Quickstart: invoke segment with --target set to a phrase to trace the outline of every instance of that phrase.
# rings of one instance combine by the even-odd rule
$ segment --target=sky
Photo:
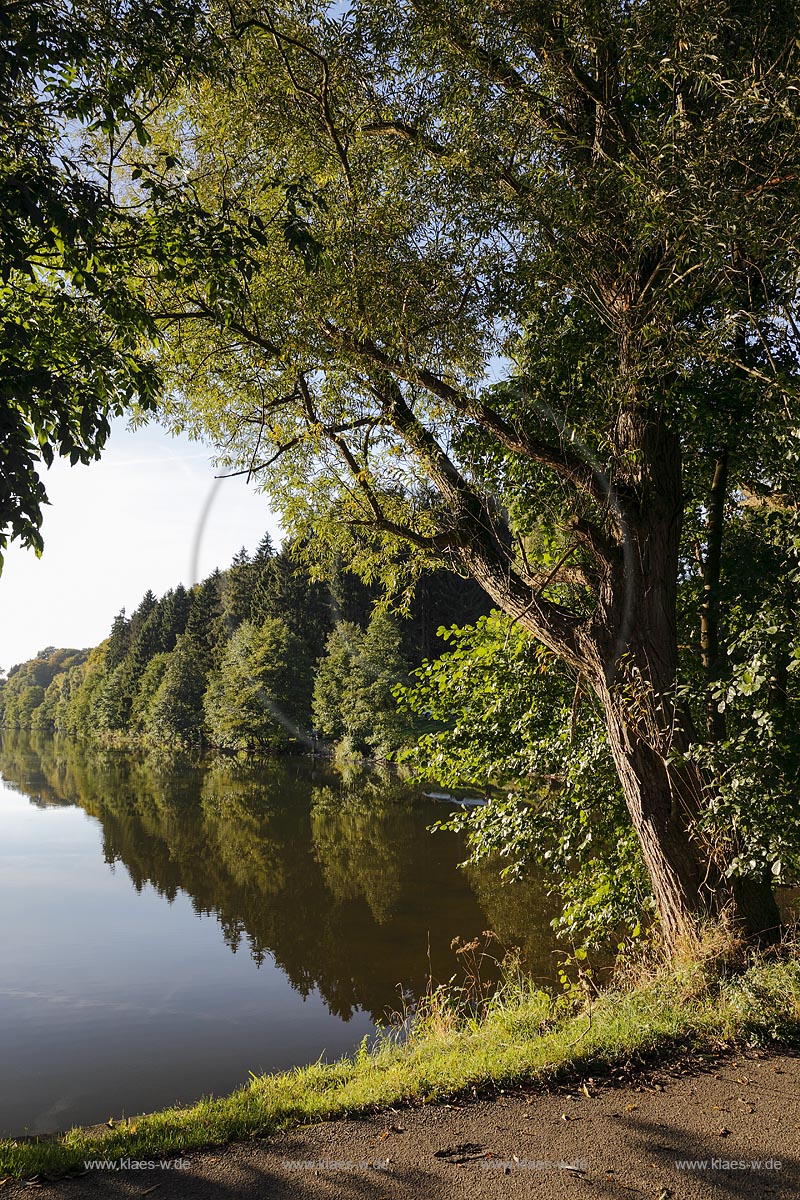
[[[154,424],[132,432],[119,420],[100,460],[85,467],[58,460],[42,475],[51,503],[44,511],[43,532],[45,547],[42,559],[14,544],[8,548],[0,581],[0,669],[31,658],[46,646],[83,648],[96,645],[108,635],[113,618],[124,606],[130,614],[149,587],[158,595],[181,582],[188,587],[218,567],[225,568],[242,545],[251,553],[267,531],[278,545],[281,529],[267,502],[244,478],[216,480],[208,449],[186,437],[173,437]]]

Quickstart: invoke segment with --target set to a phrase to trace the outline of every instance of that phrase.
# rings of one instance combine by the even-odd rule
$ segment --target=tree
[[[53,723],[60,698],[60,684],[54,687],[72,668],[81,666],[86,658],[86,652],[72,649],[58,649],[46,646],[35,658],[14,667],[9,671],[7,679],[0,681],[0,724],[13,727],[28,728],[34,727],[45,728]]]
[[[139,735],[147,731],[151,721],[153,705],[167,670],[172,662],[172,654],[163,652],[156,655],[149,661],[142,674],[132,701],[127,728],[130,732]],[[157,727],[160,731],[163,727],[164,692],[160,697],[160,720]],[[175,695],[178,691],[174,684],[168,691],[169,699],[181,699]],[[174,741],[174,729],[164,730],[168,742]],[[175,673],[173,665],[173,678]]]
[[[311,665],[303,645],[284,620],[272,616],[259,627],[245,620],[233,634],[227,645],[218,671],[210,677],[204,703],[206,720],[212,744],[228,747],[257,747],[279,749],[305,735],[310,695]]]
[[[356,742],[366,746],[371,753],[379,758],[390,757],[409,736],[412,723],[399,712],[393,690],[407,680],[408,664],[403,655],[401,635],[396,623],[379,607],[374,613],[367,628],[360,651],[353,665],[353,674],[350,682],[349,731]]]
[[[141,637],[146,625],[157,608],[158,601],[152,589],[148,588],[139,604],[132,614],[129,625],[130,639],[130,646],[134,647]],[[151,639],[153,635],[151,622],[150,631],[145,635],[146,639]]]
[[[796,476],[798,222],[798,5],[639,3],[440,6],[426,0],[356,3],[338,17],[296,3],[234,16],[227,52],[234,83],[190,86],[160,134],[166,144],[182,138],[189,166],[154,196],[155,219],[165,219],[193,188],[204,211],[218,215],[234,204],[247,209],[257,248],[219,273],[153,286],[152,304],[172,343],[172,422],[205,428],[231,469],[255,473],[281,509],[287,530],[335,542],[365,575],[403,589],[416,570],[442,564],[474,578],[500,609],[546,646],[601,706],[608,742],[652,884],[666,942],[674,948],[700,915],[729,906],[753,936],[775,928],[778,915],[763,864],[702,834],[723,782],[696,751],[720,740],[704,716],[725,670],[719,617],[720,549],[742,518],[737,497],[789,491]],[[680,628],[679,585],[699,572],[706,599],[690,630]],[[702,696],[678,691],[698,676]]]
[[[191,605],[186,623],[185,632],[195,645],[202,657],[204,669],[210,669],[217,649],[225,641],[226,631],[223,615],[221,593],[222,587],[220,571],[217,569],[205,580],[191,591]]]
[[[200,743],[204,740],[203,700],[207,682],[207,673],[203,651],[187,633],[179,637],[176,647],[168,656],[156,655],[150,664],[159,664],[148,674],[146,669],[142,676],[140,690],[151,688],[160,673],[161,679],[156,691],[149,703],[142,697],[141,719],[147,736],[157,743],[187,745]]]
[[[314,726],[334,742],[339,742],[350,732],[348,718],[348,696],[355,663],[363,648],[364,633],[354,622],[338,622],[328,637],[325,655],[321,658],[314,682],[313,705]]]
[[[178,637],[185,632],[187,622],[190,610],[190,603],[189,594],[181,583],[174,590],[170,590],[161,601],[161,642],[165,652],[169,652],[174,649]]]
[[[112,187],[117,156],[133,136],[144,143],[148,136],[141,114],[199,54],[207,33],[200,8],[191,2],[160,5],[128,0],[112,9],[90,0],[18,0],[0,13],[0,188],[4,197],[0,217],[0,294],[4,322],[0,340],[0,557],[11,536],[41,552],[42,505],[48,501],[36,465],[50,466],[57,454],[85,464],[98,457],[110,434],[110,419],[137,404],[146,410],[153,406],[159,381],[150,349],[158,332],[137,291],[131,268],[131,246],[143,246],[141,222],[134,208],[122,206]]]
[[[472,580],[440,569],[423,576],[418,582],[409,609],[409,625],[403,628],[403,639],[407,657],[415,664],[435,655],[442,649],[436,638],[443,627],[472,624],[491,610],[491,603],[485,592]]]
[[[139,678],[134,675],[130,658],[126,659],[119,665],[110,670],[107,657],[102,664],[102,678],[99,682],[92,676],[87,675],[86,682],[87,688],[91,687],[92,699],[88,722],[81,731],[82,735],[89,735],[94,732],[123,732],[128,724],[132,703]]]
[[[120,614],[115,620],[107,643],[103,670],[104,678],[95,691],[91,709],[93,723],[84,732],[92,728],[113,732],[123,732],[128,728],[132,708],[139,684],[149,662],[163,650],[162,626],[162,602],[149,588],[127,623]],[[127,648],[120,659],[123,648],[127,642]]]
[[[305,645],[309,656],[315,660],[322,652],[326,636],[330,630],[330,607],[325,584],[312,578],[307,565],[301,558],[302,547],[286,544],[276,555],[255,560],[254,585],[251,606],[251,619],[256,625],[271,617],[276,617],[285,621]]]
[[[340,622],[329,635],[325,656],[320,660],[314,684],[313,709],[315,725],[327,736],[338,742],[346,742],[353,751],[383,758],[391,756],[408,736],[411,724],[398,710],[393,690],[407,679],[408,665],[402,654],[401,637],[396,625],[381,609],[376,609],[365,632],[351,622]]]
[[[57,727],[71,736],[81,738],[93,735],[96,729],[94,714],[95,705],[107,679],[105,667],[106,642],[90,651],[85,663],[72,670],[69,674],[69,684],[66,704]]]
[[[124,607],[114,619],[108,641],[108,646],[106,654],[106,665],[108,670],[112,670],[121,664],[130,649],[130,623],[126,617]]]
[[[223,616],[228,629],[231,633],[245,620],[250,618],[256,566],[250,559],[244,546],[234,557],[231,566],[225,574],[222,589]]]

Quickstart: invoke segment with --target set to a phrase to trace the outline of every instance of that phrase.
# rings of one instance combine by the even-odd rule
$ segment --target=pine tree
[[[315,727],[326,737],[337,743],[350,732],[349,713],[350,682],[352,678],[355,662],[363,650],[364,632],[354,622],[340,622],[334,628],[327,640],[325,653],[319,664],[315,680],[313,698],[313,712]]]
[[[185,629],[186,634],[197,647],[206,669],[210,668],[217,648],[226,641],[226,630],[222,610],[221,587],[221,573],[216,569],[207,579],[193,589],[191,595],[191,606]]]
[[[162,679],[147,710],[146,733],[150,739],[158,743],[191,745],[201,743],[205,735],[203,712],[203,702],[207,681],[206,659],[207,651],[187,633],[180,637],[175,649],[167,658]]]
[[[244,621],[250,619],[255,576],[258,568],[250,559],[244,546],[234,557],[231,566],[223,577],[222,590],[222,612],[229,635]]]
[[[398,712],[392,689],[407,678],[408,664],[402,653],[402,639],[397,625],[383,610],[376,610],[365,633],[355,623],[341,622],[328,637],[326,653],[318,666],[313,695],[313,710],[315,723],[322,733],[336,742],[346,739],[351,750],[383,758],[387,757],[401,745],[410,728],[408,718]]]
[[[212,742],[220,746],[243,747],[282,748],[306,736],[311,673],[309,660],[305,654],[303,644],[282,619],[273,617],[257,627],[248,621],[243,622],[229,640],[219,669],[211,676],[204,703],[206,721]]]
[[[175,589],[167,592],[161,603],[161,626],[160,630],[162,649],[166,652],[171,652],[175,647],[177,639],[185,631],[191,604],[190,598],[184,586],[180,583]]]
[[[126,617],[124,606],[114,619],[108,642],[108,647],[106,655],[106,664],[107,668],[110,672],[122,662],[130,647],[130,623]]]
[[[145,622],[157,604],[157,598],[152,590],[148,589],[140,603],[134,611],[130,620],[130,634],[131,644],[135,640]]]

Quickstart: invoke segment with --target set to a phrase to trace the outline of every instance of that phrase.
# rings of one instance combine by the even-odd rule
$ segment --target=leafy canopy
[[[161,4],[130,0],[111,6],[92,0],[68,4],[57,0],[18,0],[0,12],[0,304],[4,315],[0,339],[0,555],[11,537],[41,552],[42,507],[47,494],[36,469],[41,461],[49,467],[57,454],[81,464],[98,457],[110,434],[110,419],[135,406],[152,409],[160,384],[152,351],[159,333],[135,285],[134,262],[143,255],[158,259],[165,250],[144,238],[137,204],[123,201],[118,165],[131,144],[148,142],[147,120],[176,82],[203,58],[208,38],[200,7],[189,0]]]
[[[162,124],[159,143],[181,157],[181,166],[153,196],[153,220],[167,222],[191,191],[207,213],[235,215],[250,241],[211,273],[189,271],[152,284],[172,352],[171,420],[214,437],[229,468],[252,472],[280,504],[292,528],[334,535],[365,572],[392,577],[390,547],[402,536],[423,565],[433,560],[476,564],[479,538],[494,541],[477,566],[501,562],[511,575],[504,606],[515,600],[515,576],[546,582],[545,594],[583,616],[592,609],[603,537],[620,536],[627,494],[642,485],[636,448],[620,431],[630,397],[681,433],[687,497],[706,495],[710,456],[721,443],[735,445],[735,483],[772,484],[783,469],[783,435],[796,436],[797,174],[789,166],[798,151],[796,8],[785,2],[760,15],[748,5],[460,5],[454,10],[418,4],[353,4],[339,17],[322,4],[234,11],[230,82],[192,86]],[[569,646],[569,622],[542,602],[542,628]],[[509,520],[525,542],[524,552],[504,534]]]

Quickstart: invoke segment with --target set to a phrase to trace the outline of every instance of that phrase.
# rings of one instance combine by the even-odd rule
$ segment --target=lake
[[[496,867],[458,869],[466,851],[460,835],[428,831],[449,809],[386,773],[340,775],[324,762],[298,758],[274,762],[101,751],[47,736],[5,731],[0,743],[0,1134],[43,1133],[229,1092],[257,1073],[344,1055],[434,981],[447,981],[461,969],[450,942],[493,930],[506,947],[519,946],[530,969],[545,980],[553,976],[552,911],[537,880],[500,886]]]

